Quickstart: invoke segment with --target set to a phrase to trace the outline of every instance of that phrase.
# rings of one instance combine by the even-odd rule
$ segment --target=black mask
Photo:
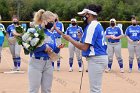
[[[47,25],[45,25],[46,30],[47,29],[51,29],[52,28],[54,24],[50,22],[49,21]]]
[[[109,24],[113,27],[115,26],[115,23],[113,23]]]
[[[82,18],[85,24],[86,23],[87,25],[87,17],[86,16],[82,16],[84,17]]]
[[[55,19],[55,23],[56,22],[59,20]]]
[[[13,24],[18,25],[19,25],[19,22],[13,22]]]
[[[75,26],[76,24],[77,23],[72,23],[72,26]]]
[[[131,24],[134,26],[136,26],[136,23]]]

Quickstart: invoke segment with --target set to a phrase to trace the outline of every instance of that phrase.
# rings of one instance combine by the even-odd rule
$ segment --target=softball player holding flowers
[[[58,53],[61,50],[59,49],[64,47],[63,45],[59,46],[56,45],[56,42],[53,33],[48,29],[51,29],[55,20],[55,15],[51,12],[42,9],[35,13],[34,20],[35,24],[40,25],[40,28],[44,30],[45,35],[45,39],[43,43],[43,44],[38,47],[32,52],[30,54],[30,59],[28,71],[29,81],[29,93],[38,93],[39,91],[40,85],[41,87],[41,93],[51,93],[52,82],[53,78],[53,70],[51,62],[49,55],[52,52]]]
[[[8,40],[9,45],[11,53],[13,58],[14,66],[13,70],[15,71],[19,71],[20,70],[21,58],[20,57],[21,45],[18,45],[16,38],[17,36],[21,36],[21,34],[17,33],[16,30],[16,26],[19,26],[19,21],[17,17],[14,17],[12,18],[13,24],[9,25],[7,28],[6,36]]]

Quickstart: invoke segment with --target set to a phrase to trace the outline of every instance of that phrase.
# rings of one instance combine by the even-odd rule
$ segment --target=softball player
[[[82,70],[82,58],[81,51],[77,48],[70,42],[69,43],[69,47],[68,45],[69,51],[69,63],[70,67],[69,72],[72,72],[73,70],[72,65],[73,67],[73,63],[74,53],[75,51],[76,55],[79,67],[79,72],[83,71]],[[72,18],[71,21],[71,26],[68,27],[65,33],[66,34],[72,37],[74,40],[79,41],[80,41],[79,35],[77,34],[82,33],[83,33],[83,31],[81,27],[77,25],[77,20],[74,18]]]
[[[14,66],[13,70],[19,71],[20,70],[21,58],[20,57],[21,45],[18,45],[18,44],[15,37],[18,36],[20,36],[20,34],[16,32],[15,27],[19,25],[18,18],[17,17],[13,17],[12,22],[13,20],[13,24],[9,25],[7,28],[7,32],[6,36],[8,40],[9,45],[11,53],[13,58]]]
[[[44,32],[46,35],[43,45],[39,46],[41,47],[36,48],[36,50],[32,53],[30,55],[30,59],[28,71],[29,80],[29,84],[30,90],[29,88],[29,93],[38,93],[39,91],[40,85],[41,87],[41,93],[51,93],[51,89],[53,77],[53,70],[52,66],[51,61],[48,55],[48,52],[54,51],[54,52],[58,53],[60,49],[60,46],[57,47],[56,44],[55,39],[53,33],[48,30],[51,29],[53,27],[53,23],[55,19],[55,15],[51,12],[49,11],[45,11],[41,9],[37,12],[36,13],[34,17],[34,20],[36,24],[41,24],[40,27],[44,29]]]
[[[110,71],[111,71],[112,64],[113,60],[113,56],[115,52],[115,55],[118,61],[120,68],[120,72],[123,73],[124,72],[123,67],[123,60],[121,54],[121,40],[120,40],[123,36],[123,34],[122,29],[121,29],[117,26],[116,25],[116,21],[113,17],[110,21],[110,27],[107,28],[105,32],[106,37],[108,41],[107,49],[108,47],[107,51],[108,49],[108,60],[109,60],[108,64],[108,68],[107,72]]]
[[[126,33],[125,33],[128,40],[128,44],[129,58],[129,72],[131,73],[132,72],[132,68],[133,64],[134,54],[136,54],[137,64],[138,62],[138,70],[140,73],[140,40],[139,42],[140,38],[140,27],[138,24],[137,26],[137,21],[135,17],[134,17],[130,20],[132,21],[132,25],[131,25],[126,29]]]
[[[56,15],[55,24],[58,29],[63,32],[64,32],[64,28],[63,23],[59,21],[58,16],[59,15],[55,14]],[[61,43],[61,35],[55,30],[54,29],[53,33],[55,37],[57,45],[60,45]],[[57,71],[60,71],[60,58],[57,62]],[[53,69],[55,70],[54,66],[54,62],[52,62]],[[60,56],[60,51],[59,54]]]
[[[1,57],[2,47],[4,40],[5,29],[4,25],[0,23],[0,64],[1,62]],[[0,16],[0,22],[1,20],[1,14]]]
[[[84,23],[87,23],[87,26],[85,28],[81,41],[82,43],[76,41],[69,36],[67,35],[63,35],[63,39],[64,38],[73,44],[73,45],[82,50],[82,55],[87,58],[88,64],[88,69],[89,79],[90,89],[90,93],[101,93],[102,76],[105,68],[107,67],[108,58],[107,56],[105,43],[104,36],[104,31],[102,26],[97,20],[97,12],[98,14],[101,10],[101,6],[93,5],[95,4],[91,4],[87,6],[83,11],[78,13],[78,14],[83,16]]]

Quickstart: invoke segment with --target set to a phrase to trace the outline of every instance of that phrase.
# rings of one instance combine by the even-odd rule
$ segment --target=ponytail
[[[45,10],[41,9],[39,11],[35,13],[34,18],[34,20],[35,24],[39,24],[42,23],[42,16],[45,12]]]

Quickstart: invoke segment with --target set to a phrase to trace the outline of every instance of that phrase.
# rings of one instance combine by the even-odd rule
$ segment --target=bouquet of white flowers
[[[22,34],[26,33],[25,32],[22,26],[18,25],[20,26],[16,26],[16,29],[15,29],[17,33]],[[21,36],[16,36],[16,39],[19,45],[23,44],[22,43],[22,39]]]
[[[24,53],[27,54],[28,54],[32,52],[40,45],[41,45],[45,38],[44,30],[42,29],[37,26],[38,27],[28,29],[28,31],[24,33],[21,37],[20,43],[19,44],[23,46],[24,50]]]

